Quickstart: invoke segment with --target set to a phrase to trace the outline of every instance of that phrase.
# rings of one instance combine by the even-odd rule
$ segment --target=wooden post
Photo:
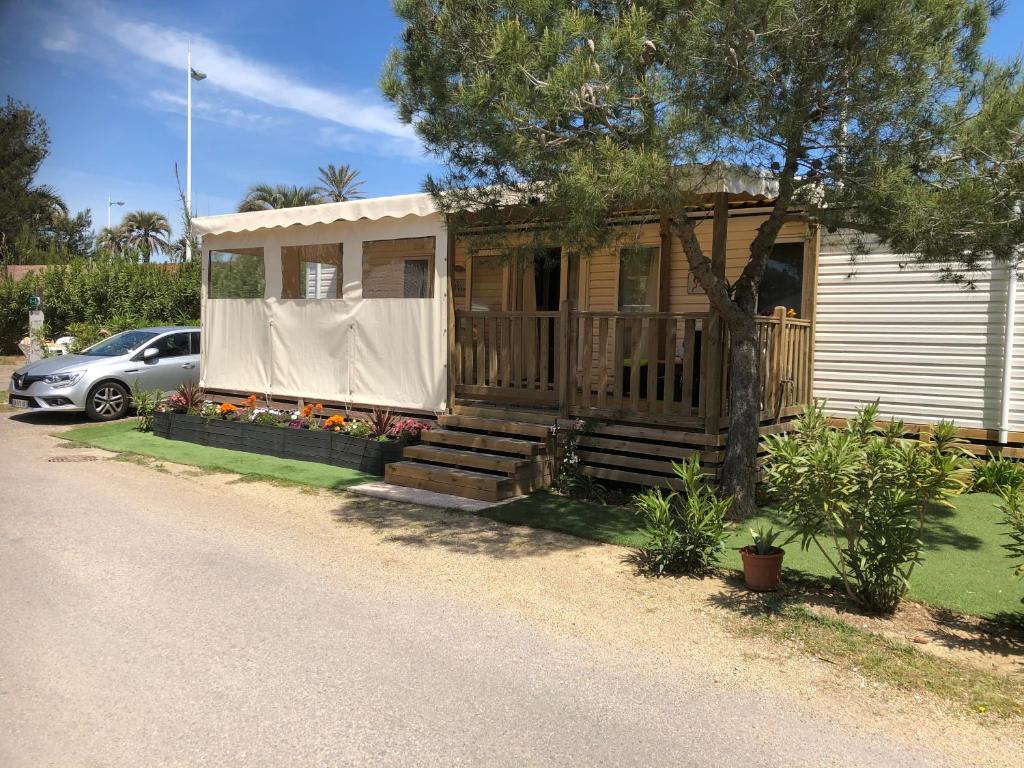
[[[571,392],[573,391],[575,367],[573,342],[575,317],[573,310],[573,303],[571,299],[564,299],[560,302],[559,315],[558,351],[556,367],[559,414],[563,418],[568,417],[569,413]]]
[[[720,431],[720,423],[723,410],[722,385],[723,375],[723,331],[721,315],[711,305],[707,327],[703,332],[702,344],[707,344],[706,369],[702,373],[702,394],[705,405],[705,434],[719,435]],[[712,271],[718,278],[724,278],[726,273],[726,256],[727,252],[729,207],[728,193],[718,192],[713,195],[714,208],[711,263]]]
[[[456,349],[456,342],[454,281],[453,276],[455,265],[455,238],[448,230],[447,245],[447,298],[446,303],[447,321],[447,351],[446,380],[447,386],[446,407],[448,414],[453,411],[455,392],[455,373],[461,371],[461,366],[456,360],[457,350],[461,357],[461,350]],[[466,290],[468,295],[469,288],[467,272],[467,281]]]

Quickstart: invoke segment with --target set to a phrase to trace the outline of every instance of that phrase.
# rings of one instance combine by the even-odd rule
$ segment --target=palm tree
[[[342,165],[336,168],[333,164],[329,164],[325,167],[319,167],[321,185],[316,188],[324,197],[333,202],[343,202],[364,197],[359,192],[360,187],[366,182],[357,179],[359,172],[347,165]]]
[[[163,214],[153,211],[134,211],[126,214],[122,222],[122,227],[126,233],[126,246],[138,248],[143,263],[148,263],[153,253],[167,251],[170,247],[168,239],[171,233],[171,228],[167,219]]]
[[[32,205],[38,215],[48,223],[68,216],[68,209],[66,204],[53,187],[49,185],[39,185],[29,189],[28,193],[31,199]]]
[[[128,246],[126,230],[121,226],[111,227],[103,227],[96,236],[96,248],[107,250],[114,254],[122,255]]]
[[[239,212],[249,212],[321,204],[324,200],[320,192],[316,188],[281,184],[256,184],[251,186],[237,208]]]

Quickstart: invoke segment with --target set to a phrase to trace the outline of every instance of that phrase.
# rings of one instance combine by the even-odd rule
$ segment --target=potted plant
[[[783,533],[770,528],[766,532],[762,527],[756,531],[751,529],[753,544],[740,548],[746,586],[751,590],[761,592],[774,591],[778,589],[785,550],[774,543]]]

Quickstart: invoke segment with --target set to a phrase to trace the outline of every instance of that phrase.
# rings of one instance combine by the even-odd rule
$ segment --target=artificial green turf
[[[924,561],[915,570],[911,581],[910,598],[961,613],[988,616],[1021,615],[1024,611],[1024,583],[1013,575],[1010,562],[1001,546],[1008,541],[994,495],[972,494],[955,499],[955,509],[936,509],[926,526]],[[629,508],[605,506],[567,499],[543,491],[519,500],[485,510],[481,514],[503,522],[550,529],[618,545],[636,547],[646,540],[637,517]],[[830,577],[832,573],[828,564],[816,547],[803,552],[797,540],[786,546],[785,568],[799,574],[817,577]],[[750,543],[749,528],[761,526],[785,527],[770,512],[736,526],[721,562],[724,567],[741,569],[738,548]]]
[[[263,479],[274,480],[332,489],[343,489],[353,485],[378,480],[377,476],[346,468],[312,462],[294,460],[198,445],[192,443],[167,439],[137,431],[135,419],[79,427],[57,434],[61,438],[112,451],[144,455],[174,463],[195,466],[205,470],[230,472]]]
[[[529,496],[482,510],[478,514],[504,523],[542,528],[627,547],[637,547],[646,541],[646,536],[639,527],[637,516],[631,508],[619,506],[605,506],[555,495],[546,491],[539,491]]]

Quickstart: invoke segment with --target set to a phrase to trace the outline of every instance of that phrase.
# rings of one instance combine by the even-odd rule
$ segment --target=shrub
[[[180,413],[195,413],[202,407],[205,393],[199,385],[193,382],[185,382],[165,400],[164,405],[167,409]]]
[[[420,436],[423,431],[429,431],[431,427],[428,423],[412,418],[402,418],[395,422],[386,435],[400,442],[413,442],[419,440]]]
[[[674,574],[700,574],[709,571],[716,565],[728,535],[725,518],[732,502],[731,498],[721,498],[706,483],[697,457],[683,463],[673,463],[673,469],[683,486],[683,491],[666,493],[659,489],[649,490],[636,496],[635,501],[649,541],[638,550],[637,560],[641,569],[653,575]]]
[[[370,413],[358,416],[356,421],[365,425],[365,429],[356,427],[357,435],[350,429],[348,434],[359,437],[366,437],[374,439],[389,439],[391,431],[396,423],[396,419],[391,410],[374,407]]]
[[[160,390],[142,390],[137,379],[133,384],[131,392],[132,402],[135,409],[138,422],[137,429],[142,432],[151,432],[153,427],[153,414],[162,402],[163,394]]]
[[[1000,494],[1005,489],[1024,489],[1024,464],[1011,459],[989,455],[987,460],[977,462],[975,467],[972,490],[976,491]]]
[[[0,353],[14,351],[16,343],[27,334],[27,308],[29,295],[43,296],[47,335],[53,337],[72,333],[72,325],[89,337],[97,333],[102,325],[110,334],[133,327],[155,325],[194,324],[200,309],[201,264],[199,260],[171,267],[153,264],[138,264],[115,258],[90,260],[75,260],[66,264],[50,265],[45,271],[31,274],[15,282],[0,265]]]
[[[970,474],[969,461],[951,423],[938,423],[929,442],[903,439],[903,423],[894,420],[884,430],[876,427],[877,403],[862,408],[845,428],[829,428],[821,405],[816,403],[798,421],[794,433],[766,437],[767,462],[764,469],[768,488],[791,527],[798,533],[803,549],[816,546],[840,578],[849,597],[868,611],[893,612],[906,592],[913,569],[921,559],[923,525],[933,505],[949,505],[949,497],[964,491]]]
[[[1002,493],[1003,501],[999,506],[1004,516],[1004,521],[1009,529],[1008,535],[1012,541],[1002,546],[1009,552],[1007,556],[1015,560],[1014,570],[1017,575],[1024,579],[1024,488],[1004,488]]]

